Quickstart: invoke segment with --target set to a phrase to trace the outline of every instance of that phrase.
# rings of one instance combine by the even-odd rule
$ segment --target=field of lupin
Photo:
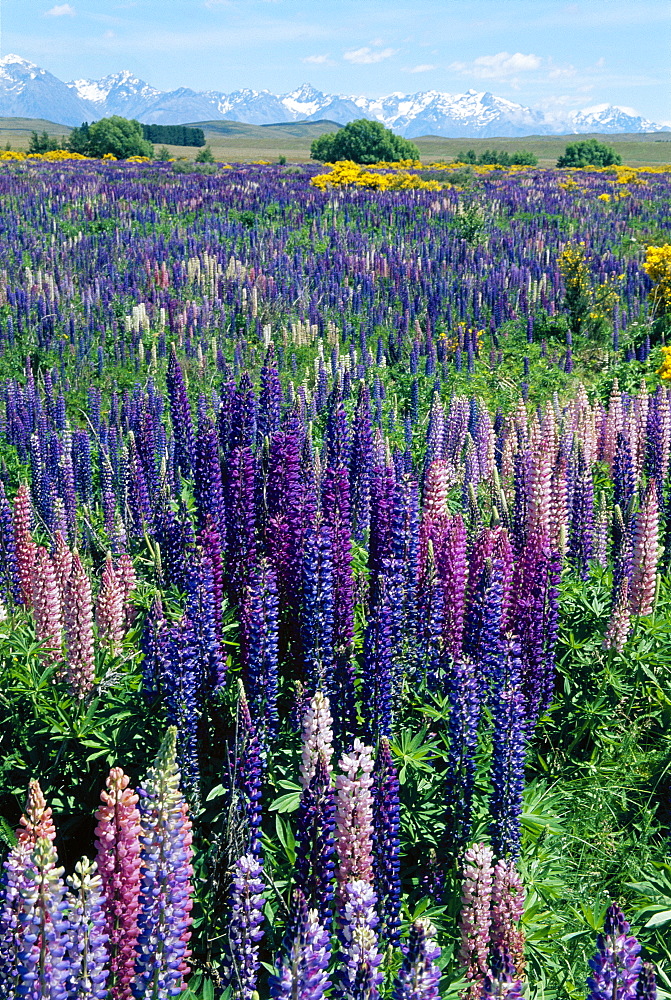
[[[671,996],[671,346],[671,169],[382,169],[382,182],[341,164],[324,183],[324,168],[260,164],[187,168],[178,163],[42,162],[35,158],[0,165],[0,843],[0,994],[12,1000],[268,1000],[406,1000],[520,998],[547,1000],[650,1000]]]

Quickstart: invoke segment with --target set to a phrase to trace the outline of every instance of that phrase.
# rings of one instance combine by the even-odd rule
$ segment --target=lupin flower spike
[[[251,853],[242,856],[234,865],[231,893],[231,909],[228,927],[228,947],[224,967],[225,984],[231,986],[233,1000],[257,1000],[256,985],[259,966],[259,945],[262,935],[264,895],[263,868],[260,861]]]
[[[96,869],[96,864],[85,857],[76,864],[74,874],[67,879],[72,892],[68,902],[68,915],[69,931],[68,938],[69,976],[68,987],[69,995],[80,1000],[107,1000],[109,995],[107,984],[109,973],[107,966],[107,940],[102,880]]]
[[[131,984],[134,973],[135,951],[138,935],[138,921],[141,878],[140,869],[141,835],[140,814],[137,808],[138,796],[130,786],[130,780],[119,767],[111,769],[105,788],[101,793],[102,804],[96,812],[97,825],[95,830],[98,868],[104,892],[104,911],[109,944],[110,1000],[132,1000]]]
[[[589,962],[591,973],[587,981],[589,993],[588,1000],[636,1000],[637,984],[641,967],[640,946],[635,937],[629,935],[630,927],[618,905],[612,904],[607,910],[603,932],[597,936],[597,952]]]
[[[343,772],[336,777],[336,844],[338,859],[337,877],[341,888],[353,880],[373,881],[373,806],[372,789],[374,782],[372,772],[374,767],[372,749],[355,738],[352,750],[341,757],[340,766]]]
[[[269,982],[271,998],[291,1000],[322,1000],[331,984],[327,973],[331,947],[329,934],[320,923],[317,910],[309,910],[302,892],[295,889],[291,916],[281,951],[275,963],[275,971]]]
[[[442,952],[434,941],[436,929],[427,919],[419,919],[412,924],[408,942],[404,949],[404,957],[394,985],[393,1000],[439,1000],[439,985],[441,974],[436,962]]]
[[[303,789],[308,787],[314,775],[320,754],[324,757],[329,774],[331,770],[331,759],[333,752],[333,719],[330,712],[329,700],[321,691],[317,691],[311,700],[303,719],[303,745],[300,772],[300,778]]]
[[[462,907],[460,917],[461,943],[459,953],[459,964],[465,971],[465,976],[469,983],[462,995],[465,1000],[480,1000],[480,993],[485,980],[490,971],[488,962],[490,941],[490,910],[493,874],[492,860],[493,856],[491,849],[483,844],[475,844],[466,851],[464,861],[464,878],[462,890]]]
[[[376,930],[378,919],[375,911],[376,897],[373,889],[365,880],[357,879],[347,883],[344,887],[341,915],[341,956],[338,966],[340,971],[338,997],[342,1000],[378,1000],[380,986],[383,976],[379,969],[382,959],[378,946]]]

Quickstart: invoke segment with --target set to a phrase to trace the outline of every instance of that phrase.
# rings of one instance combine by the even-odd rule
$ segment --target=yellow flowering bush
[[[662,363],[657,372],[662,380],[671,380],[671,346],[664,346],[661,348],[662,354]]]
[[[31,160],[56,162],[68,160],[82,160],[88,158],[80,154],[60,149],[58,150],[53,150],[43,153],[30,153],[19,151],[8,150],[0,151],[0,161],[20,161]]]
[[[330,173],[320,174],[311,179],[311,184],[323,191],[332,187],[340,187],[352,185],[357,187],[378,190],[405,190],[409,189],[428,190],[440,190],[442,186],[438,181],[426,181],[415,175],[402,170],[393,170],[383,173],[371,170],[351,161],[338,161],[333,164],[328,164],[331,168]]]
[[[645,261],[643,267],[647,275],[653,282],[653,288],[650,293],[650,298],[657,316],[671,313],[671,244],[658,246],[651,246],[647,248]]]

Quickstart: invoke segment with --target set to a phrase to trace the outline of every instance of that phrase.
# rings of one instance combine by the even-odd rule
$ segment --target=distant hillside
[[[215,121],[188,122],[188,127],[199,127],[204,131],[229,136],[245,136],[249,138],[266,139],[275,132],[279,136],[291,136],[297,138],[310,140],[324,134],[336,131],[343,126],[335,122],[322,120],[316,122],[294,123],[271,123],[264,125],[254,125],[230,120],[220,121]]]

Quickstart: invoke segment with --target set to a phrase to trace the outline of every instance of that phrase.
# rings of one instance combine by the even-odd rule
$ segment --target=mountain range
[[[75,125],[114,114],[135,118],[144,123],[165,124],[220,120],[230,120],[259,125],[289,122],[330,120],[343,124],[359,118],[377,119],[396,132],[410,138],[425,135],[480,138],[508,136],[670,131],[669,126],[661,126],[613,105],[602,105],[558,116],[516,103],[487,92],[468,91],[458,95],[433,90],[408,94],[394,93],[382,98],[323,94],[308,83],[289,93],[277,95],[267,90],[242,89],[229,93],[182,88],[167,92],[158,90],[125,70],[98,80],[80,79],[65,83],[47,71],[15,54],[0,59],[0,116],[43,118],[65,125]]]

